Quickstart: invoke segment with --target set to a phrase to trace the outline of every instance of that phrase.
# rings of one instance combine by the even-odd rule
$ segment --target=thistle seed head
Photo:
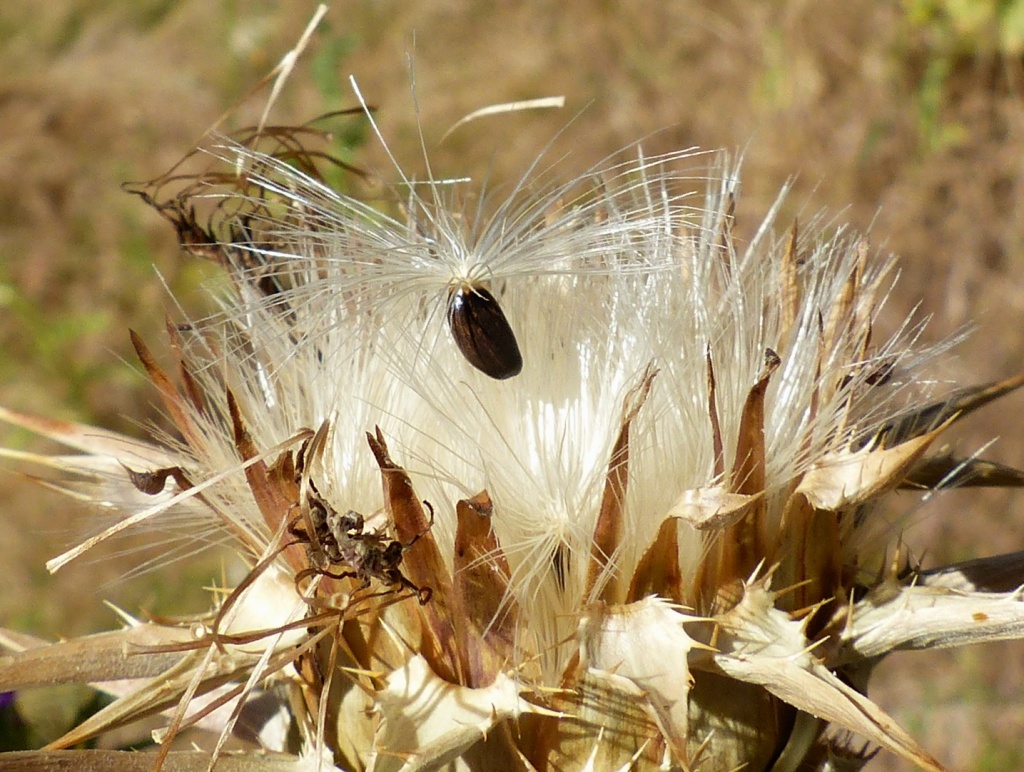
[[[141,339],[132,340],[178,434],[143,448],[77,427],[6,413],[2,417],[58,438],[83,453],[46,462],[81,476],[95,498],[122,502],[124,520],[50,563],[54,571],[98,541],[130,528],[182,521],[233,546],[249,568],[198,628],[146,623],[145,671],[168,682],[160,692],[144,685],[114,711],[59,740],[64,748],[121,720],[175,703],[168,736],[202,719],[186,712],[197,692],[223,687],[240,708],[220,725],[219,751],[247,700],[289,693],[283,715],[297,727],[296,764],[382,769],[478,764],[525,769],[769,768],[783,758],[824,769],[838,755],[856,765],[870,756],[835,733],[849,732],[931,770],[942,766],[863,694],[871,664],[893,648],[1019,636],[1024,618],[1019,591],[950,590],[878,542],[879,501],[897,486],[956,475],[978,462],[928,456],[933,442],[957,417],[1019,385],[1020,379],[933,396],[924,389],[926,367],[942,348],[924,349],[913,320],[881,339],[875,322],[893,282],[893,261],[872,251],[864,237],[816,216],[792,225],[778,221],[785,192],[755,228],[740,221],[738,166],[725,155],[684,152],[649,159],[635,148],[566,183],[551,182],[537,161],[503,199],[472,189],[470,180],[402,180],[390,211],[332,190],[322,182],[289,137],[274,152],[218,137],[212,155],[222,164],[169,197],[156,185],[141,193],[174,223],[186,249],[223,265],[227,280],[216,316],[168,327],[177,373],[164,372]],[[932,626],[925,637],[907,610],[928,607]],[[117,663],[111,649],[96,645],[96,662]],[[181,656],[168,670],[159,657]]]

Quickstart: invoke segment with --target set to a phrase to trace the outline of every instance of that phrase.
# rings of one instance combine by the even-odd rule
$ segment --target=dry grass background
[[[607,153],[657,130],[644,144],[649,152],[692,145],[745,149],[745,184],[740,216],[753,223],[785,180],[796,174],[794,207],[811,197],[903,257],[903,278],[884,322],[893,326],[916,304],[933,317],[926,336],[937,341],[976,321],[978,328],[941,375],[961,383],[977,382],[1019,372],[1024,344],[1024,59],[1014,23],[1023,3],[926,0],[601,2],[597,0],[511,3],[364,1],[335,3],[311,51],[274,111],[276,121],[302,121],[325,110],[354,104],[345,79],[355,73],[397,155],[415,164],[419,154],[406,54],[414,51],[420,118],[436,165],[508,179],[581,107],[586,111],[569,132],[570,168],[582,169]],[[131,366],[127,326],[157,341],[165,312],[176,313],[153,267],[193,312],[204,308],[197,288],[207,269],[179,256],[171,228],[118,187],[123,180],[152,178],[167,168],[292,45],[313,11],[314,2],[5,0],[0,8],[0,403],[20,410],[87,421],[139,435],[139,423],[157,419],[152,394]],[[200,587],[216,564],[180,565],[141,580],[117,582],[134,558],[111,552],[48,578],[41,565],[81,531],[88,514],[10,474],[0,477],[1,624],[49,635],[72,635],[115,623],[99,598],[156,611],[203,607],[203,595],[183,596],[182,586]],[[872,694],[953,770],[1024,769],[1024,648],[1008,644],[947,653],[895,655],[877,670]],[[919,505],[919,496],[901,497],[913,514],[905,538],[926,566],[1023,548],[1024,500],[1019,495],[956,493]],[[1002,435],[990,457],[1024,467],[1024,397],[1019,395],[974,417],[958,435],[962,451]],[[567,110],[477,122],[438,146],[440,133],[459,117],[485,104],[552,94],[566,94]],[[369,141],[357,154],[361,164],[389,173],[381,148]],[[256,116],[262,104],[258,99],[240,111],[236,125]],[[4,444],[25,445],[30,438],[7,431]],[[887,757],[869,767],[876,771],[901,768]]]

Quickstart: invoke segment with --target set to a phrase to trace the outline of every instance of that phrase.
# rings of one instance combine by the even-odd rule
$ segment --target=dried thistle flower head
[[[723,155],[684,152],[650,159],[634,149],[563,185],[533,167],[496,203],[465,180],[403,180],[391,211],[330,190],[319,178],[300,131],[277,129],[272,148],[215,139],[220,166],[171,195],[158,185],[141,192],[175,224],[185,249],[222,264],[230,282],[216,317],[168,327],[177,373],[166,373],[137,335],[132,340],[177,432],[145,447],[97,430],[2,412],[2,418],[60,440],[81,454],[36,460],[78,477],[68,488],[123,507],[123,521],[50,562],[54,571],[96,543],[130,528],[172,524],[232,544],[249,569],[205,619],[181,624],[133,620],[119,633],[36,648],[9,656],[0,668],[0,690],[63,680],[134,680],[115,702],[52,745],[50,754],[155,711],[168,713],[157,762],[196,763],[190,752],[171,750],[171,738],[189,729],[215,731],[209,758],[253,767],[372,769],[858,769],[879,746],[929,770],[943,767],[864,694],[872,666],[887,652],[1021,636],[1022,561],[1015,555],[972,565],[973,586],[957,568],[918,573],[879,522],[885,494],[900,486],[945,484],[968,476],[994,485],[1020,481],[1019,474],[974,460],[929,456],[929,446],[957,417],[1021,384],[1021,379],[929,397],[921,376],[939,349],[921,350],[912,322],[882,341],[872,331],[893,280],[892,261],[875,255],[862,237],[814,218],[801,227],[777,223],[778,203],[744,240],[737,235],[738,169]],[[238,761],[224,749],[233,732],[260,751]],[[244,720],[269,703],[272,717],[253,733]]]

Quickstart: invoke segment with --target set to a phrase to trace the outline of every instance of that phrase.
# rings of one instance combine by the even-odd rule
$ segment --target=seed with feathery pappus
[[[504,313],[494,296],[484,287],[464,283],[450,291],[447,308],[447,318],[455,343],[466,360],[477,369],[494,379],[502,380],[517,376],[522,370],[523,360],[515,335]]]

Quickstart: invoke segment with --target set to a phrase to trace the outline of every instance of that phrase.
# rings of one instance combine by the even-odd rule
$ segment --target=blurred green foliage
[[[317,45],[311,55],[309,65],[312,82],[317,91],[325,111],[329,113],[352,107],[350,92],[347,83],[341,75],[340,65],[355,49],[358,44],[358,39],[355,34],[339,32],[325,19],[318,30]],[[344,164],[355,165],[357,151],[366,144],[367,136],[367,123],[363,115],[345,119],[332,119],[326,128],[330,137],[329,152]],[[350,192],[351,176],[343,169],[334,165],[325,165],[322,169],[325,182],[334,189],[343,192]]]
[[[945,55],[987,55],[1018,56],[1024,53],[1024,0],[904,0],[904,11],[910,24],[926,32],[937,53]]]
[[[924,53],[924,63],[918,86],[918,115],[921,140],[926,153],[957,146],[966,140],[966,128],[957,122],[946,120],[943,114],[947,99],[949,82],[958,69],[967,64],[991,63],[997,66],[1001,60],[1020,57],[1024,50],[1024,0],[904,0],[903,8],[910,37]]]

